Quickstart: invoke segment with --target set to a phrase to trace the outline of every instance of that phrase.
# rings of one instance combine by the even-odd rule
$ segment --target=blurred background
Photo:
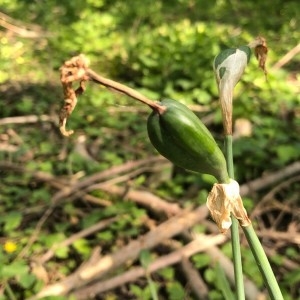
[[[212,0],[145,1],[131,0],[44,1],[0,0],[0,254],[0,299],[23,299],[39,292],[43,287],[69,275],[90,257],[96,247],[100,246],[103,254],[110,253],[150,230],[149,222],[157,225],[165,221],[167,217],[136,201],[123,201],[128,190],[147,192],[181,208],[203,205],[214,181],[210,176],[190,173],[173,166],[159,156],[148,140],[146,125],[149,108],[123,95],[115,93],[88,82],[86,92],[81,96],[67,126],[76,132],[70,137],[64,138],[58,130],[58,114],[63,102],[59,68],[65,61],[83,52],[89,59],[91,68],[102,75],[130,86],[152,99],[173,98],[191,107],[209,128],[222,148],[223,142],[222,123],[218,100],[218,92],[212,68],[213,59],[223,49],[247,44],[260,35],[265,37],[269,48],[267,64],[268,75],[266,79],[253,54],[245,73],[235,90],[234,101],[234,148],[235,176],[241,186],[257,180],[260,186],[244,194],[245,205],[261,237],[286,299],[299,298],[300,267],[299,247],[300,141],[300,43],[300,7],[298,1]],[[152,276],[162,299],[198,299],[177,265]],[[223,299],[212,260],[207,253],[196,255],[191,259],[208,288],[207,295],[210,299]],[[94,299],[152,299],[147,281],[140,279],[103,293]],[[242,238],[244,272],[252,280],[259,291],[264,291],[263,283],[246,242]],[[113,221],[103,228],[63,245],[67,238],[106,219]],[[194,229],[202,233],[213,232],[213,222],[208,215],[206,222]],[[150,251],[153,258],[163,255],[166,249],[162,246]],[[224,254],[231,257],[230,243],[219,246]],[[58,245],[49,258],[44,256],[52,245]],[[125,272],[127,265],[113,271],[120,273]],[[128,162],[133,162],[133,166],[126,169]],[[126,166],[123,171],[114,167]],[[73,193],[64,191],[68,186]],[[101,174],[98,179],[91,176]]]

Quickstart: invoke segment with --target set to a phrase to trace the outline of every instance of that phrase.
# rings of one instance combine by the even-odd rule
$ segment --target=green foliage
[[[167,298],[171,300],[177,300],[184,299],[185,297],[185,290],[183,286],[178,282],[171,282],[167,284],[167,290],[168,296]]]
[[[174,279],[174,274],[175,276],[174,269],[170,267],[168,267],[163,269],[162,269],[157,272],[160,275],[166,280],[170,280],[170,281]]]
[[[217,283],[216,281],[217,286],[222,292],[223,295],[226,300],[234,299],[235,297],[232,291],[231,292],[230,284],[226,276],[224,271],[220,265],[218,263],[215,268],[215,269],[217,276],[216,275]]]
[[[22,214],[18,212],[14,211],[11,211],[3,217],[1,221],[2,221],[4,226],[3,227],[3,231],[6,232],[10,232],[14,230],[20,225],[22,218]]]
[[[140,254],[140,261],[142,266],[146,271],[152,261],[151,255],[149,251],[147,250],[142,250]]]
[[[151,291],[151,287],[148,285],[144,288],[142,288],[137,285],[131,284],[130,287],[130,292],[138,299],[153,300]]]
[[[211,262],[211,259],[209,255],[204,253],[201,253],[194,255],[192,258],[194,266],[198,269],[201,269],[208,266]]]
[[[241,81],[235,89],[234,118],[246,118],[253,124],[252,136],[237,139],[234,143],[235,175],[241,184],[261,176],[265,172],[279,169],[300,159],[299,85],[299,54],[280,69],[272,69],[275,63],[300,42],[298,1],[273,1],[271,6],[267,1],[192,1],[188,0],[172,1],[133,1],[109,0],[67,1],[63,0],[35,1],[1,0],[0,11],[14,18],[13,24],[37,33],[38,38],[28,38],[0,27],[0,118],[35,115],[48,115],[53,118],[61,107],[62,91],[59,81],[59,68],[65,60],[78,53],[86,54],[95,70],[104,75],[133,87],[155,100],[167,97],[176,99],[187,105],[195,105],[201,118],[215,114],[208,126],[220,145],[222,141],[221,117],[218,108],[218,92],[212,69],[213,58],[222,49],[246,44],[259,34],[265,36],[269,45],[268,78],[267,82],[253,55]],[[1,124],[0,133],[0,162],[16,164],[21,170],[2,168],[0,172],[0,214],[0,285],[5,288],[4,296],[0,295],[0,299],[21,299],[28,298],[38,292],[45,284],[30,271],[30,259],[46,252],[53,245],[105,218],[116,216],[118,220],[99,232],[55,250],[55,259],[46,265],[55,279],[69,274],[82,264],[96,245],[101,246],[103,253],[109,253],[148,230],[144,225],[145,209],[118,196],[112,196],[98,189],[90,194],[109,203],[104,206],[88,203],[79,197],[63,199],[53,210],[30,247],[26,246],[57,191],[52,181],[44,182],[33,177],[30,172],[43,171],[59,179],[56,185],[90,175],[131,160],[146,158],[157,154],[148,141],[146,130],[146,119],[150,111],[121,95],[112,93],[89,83],[85,94],[80,97],[69,123],[76,133],[67,140],[61,137],[55,121]],[[214,181],[211,177],[201,176],[168,166],[162,166],[161,170],[147,171],[129,180],[132,186],[154,191],[158,195],[185,207],[205,203],[207,194]],[[153,279],[156,289],[166,294],[168,299],[190,299],[176,268],[170,267],[156,273]],[[225,299],[215,283],[216,278],[207,255],[199,254],[193,257],[194,265],[203,273],[210,290],[210,299]],[[278,265],[286,299],[296,299],[295,288],[299,279],[299,272],[283,273]],[[257,273],[250,251],[244,248],[243,257],[246,274],[262,289],[262,282]],[[151,299],[151,289],[146,281],[132,283],[127,289],[136,299]],[[279,265],[285,256],[300,263],[294,246],[285,246],[273,264]],[[83,156],[77,139],[81,134],[87,139],[83,145],[91,157]],[[250,210],[255,206],[261,195],[251,195],[246,206]],[[113,291],[104,299],[119,299],[118,291]],[[290,186],[289,195],[299,190],[299,185]],[[227,244],[222,250],[230,256]],[[17,151],[5,150],[8,145]],[[64,297],[50,297],[50,299],[64,299]],[[5,250],[8,241],[13,244]],[[155,280],[157,275],[163,281]]]

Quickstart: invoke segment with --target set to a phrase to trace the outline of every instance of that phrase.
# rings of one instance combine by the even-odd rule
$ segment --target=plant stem
[[[265,284],[268,288],[269,294],[272,300],[283,300],[283,297],[276,279],[264,250],[258,238],[252,225],[247,226],[242,226],[243,230],[248,242],[259,269],[263,277]],[[240,252],[240,246],[238,230],[239,226],[238,220],[231,215],[232,223],[231,230],[234,268],[235,270],[235,279],[237,290],[237,299],[245,299],[244,293],[243,282],[242,268]],[[230,135],[225,136],[226,158],[228,171],[230,178],[234,179],[233,161],[232,148],[232,136]]]
[[[235,299],[234,295],[230,287],[230,285],[224,271],[219,263],[216,265],[217,279],[216,277],[219,287],[219,288],[222,292],[224,297],[224,300],[230,300]]]
[[[147,105],[153,109],[161,113],[165,110],[165,107],[150,99],[133,89],[129,87],[117,82],[99,75],[97,73],[90,69],[86,69],[85,71],[91,80],[106,87],[118,92],[126,95],[143,103]]]
[[[263,277],[264,281],[269,293],[271,300],[284,300],[280,289],[269,262],[264,250],[258,238],[252,225],[242,227],[247,240],[250,247],[259,269]]]
[[[236,289],[236,296],[237,300],[245,300],[244,286],[242,266],[241,255],[239,235],[239,224],[237,219],[232,215],[231,216],[232,223],[231,228],[231,239],[233,258],[234,270]],[[234,179],[233,157],[232,150],[232,135],[225,135],[225,154],[227,165],[228,173],[230,178]]]
[[[5,288],[7,293],[10,300],[17,300],[9,284],[10,283],[6,283]]]

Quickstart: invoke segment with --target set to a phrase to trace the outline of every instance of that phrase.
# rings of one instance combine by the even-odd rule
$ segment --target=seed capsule
[[[176,165],[185,169],[200,173],[206,173],[215,176],[218,181],[224,183],[229,181],[226,165],[226,161],[222,152],[209,131],[196,115],[187,107],[183,104],[177,101],[169,99],[161,100],[160,105],[166,109],[158,111],[154,110],[148,118],[147,127],[150,140],[159,153],[168,159]]]

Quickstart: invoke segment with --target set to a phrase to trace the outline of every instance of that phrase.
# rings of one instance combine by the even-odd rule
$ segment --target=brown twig
[[[49,260],[55,255],[55,251],[60,248],[69,246],[77,240],[81,238],[83,238],[92,234],[105,228],[115,221],[119,218],[119,216],[117,217],[113,217],[105,220],[101,220],[101,221],[93,225],[74,234],[63,241],[59,243],[54,244],[47,252],[40,257],[39,258],[35,258],[35,261],[37,261],[43,264],[44,263]]]
[[[151,108],[156,110],[162,112],[166,109],[165,108],[152,100],[146,97],[140,93],[135,90],[117,82],[110,79],[105,78],[99,75],[91,69],[87,69],[86,72],[90,79],[91,80],[115,91],[126,95],[147,105]]]
[[[125,194],[125,198],[135,202],[149,209],[153,212],[162,214],[162,213],[170,217],[177,214],[181,212],[182,209],[180,207],[177,203],[172,203],[168,202],[153,194],[147,191],[143,191],[132,189],[126,190],[126,187],[122,187],[113,185],[102,185],[101,190],[105,191],[111,194],[119,195],[120,196]]]
[[[128,172],[136,168],[140,168],[140,167],[158,162],[166,161],[164,158],[155,156],[157,157],[150,157],[146,159],[143,159],[135,161],[128,161],[121,165],[114,166],[101,172],[99,172],[85,178],[79,182],[71,183],[64,188],[59,191],[53,196],[52,201],[57,202],[62,199],[69,197],[79,191],[83,190],[92,185],[98,182],[101,182],[110,178],[114,176],[119,175],[123,173]]]
[[[297,245],[299,245],[300,243],[300,234],[298,234],[294,232],[282,232],[273,230],[269,230],[265,229],[263,230],[259,230],[257,231],[257,235],[262,238],[266,238],[278,240],[281,240],[285,242],[293,243]]]
[[[169,254],[162,256],[151,263],[147,269],[147,273],[152,273],[168,266],[178,263],[183,259],[192,256],[193,254],[201,252],[213,246],[221,244],[226,241],[226,237],[220,234],[219,235],[209,236],[202,236],[201,240],[193,240],[188,244],[177,250]],[[142,267],[135,267],[124,273],[120,275],[107,280],[101,281],[91,285],[83,288],[73,293],[73,294],[77,300],[84,299],[88,297],[92,298],[99,294],[135,280],[141,277],[146,276],[146,270]]]
[[[290,271],[299,270],[300,268],[300,263],[299,263],[292,259],[290,259],[286,257],[282,257],[281,265],[285,267],[286,269]],[[270,257],[278,255],[274,248],[271,248],[265,247],[265,250],[269,258]]]
[[[195,267],[190,261],[187,256],[184,256],[181,261],[181,265],[183,272],[185,275],[187,279],[187,281],[191,288],[193,292],[197,297],[197,299],[207,300],[209,299],[208,288],[201,276],[199,272]]]
[[[22,249],[18,255],[18,258],[22,258],[26,255],[30,248],[36,240],[37,239],[42,228],[44,224],[52,213],[54,209],[54,206],[52,205],[47,208],[47,209],[39,220],[37,224],[34,229],[34,230],[29,239],[27,242],[26,246],[22,248]]]
[[[41,116],[33,115],[28,115],[26,116],[8,117],[0,119],[0,125],[15,124],[36,123],[39,122],[53,122],[54,120],[54,118],[48,115],[39,115]]]
[[[34,25],[29,25],[22,22],[22,23],[18,20],[16,20],[1,12],[0,13],[0,25],[11,32],[15,33],[24,38],[39,38],[49,36],[49,33],[47,33],[43,32],[40,26]]]
[[[271,174],[268,180],[268,175],[251,184],[252,188],[245,187],[242,191],[243,194],[252,191],[256,191],[275,183],[283,178],[299,173],[300,169],[300,163],[295,163],[282,170],[277,173]],[[47,173],[34,171],[29,171],[22,167],[17,166],[13,164],[4,162],[0,162],[0,168],[5,169],[11,169],[20,172],[25,172],[31,175],[38,180],[45,181],[58,188],[60,188],[64,185],[70,185],[70,182],[62,183],[59,184],[59,180],[52,175]],[[79,188],[86,188],[90,184],[100,181],[104,178],[108,178],[119,172],[125,171],[137,166],[143,165],[144,162],[139,161],[135,163],[127,164],[121,167],[119,165],[117,169],[113,168],[114,172],[107,170],[107,172],[94,174],[82,181],[83,185]],[[132,195],[130,189],[126,196],[126,197],[134,201],[144,198],[144,194],[138,194],[140,191],[133,191]],[[120,195],[124,194],[124,188],[116,186],[110,186],[108,185],[101,188],[105,189],[109,192],[114,193],[114,189]],[[72,280],[71,283],[68,280],[59,282],[56,286],[60,289],[65,284],[68,286],[72,284]],[[72,193],[78,191],[78,182],[68,190]],[[152,202],[151,198],[152,194],[150,194],[150,198],[145,198],[145,205],[148,203],[150,209]],[[168,205],[160,207],[164,211],[168,211],[169,207],[167,202],[164,202]],[[78,271],[70,276],[78,276],[82,273]],[[97,275],[90,277],[91,280],[96,279]],[[250,285],[249,290],[252,294],[253,290]],[[108,259],[101,262],[112,262]],[[143,237],[140,241],[144,246]],[[146,239],[152,236],[145,235]],[[136,243],[137,247],[138,247],[142,244]],[[127,245],[124,250],[128,249],[129,245]],[[116,264],[111,267],[116,269]],[[116,258],[113,254],[111,257]],[[209,253],[213,255],[213,251]],[[75,279],[80,281],[80,278]],[[186,218],[189,218],[188,214]],[[136,195],[135,192],[138,192]]]
[[[126,95],[147,105],[151,108],[161,113],[166,109],[157,103],[131,88],[112,80],[103,77],[99,75],[91,69],[88,68],[89,63],[86,57],[82,54],[72,58],[64,63],[60,69],[61,73],[61,82],[63,87],[64,95],[64,104],[60,112],[59,118],[60,130],[63,135],[68,136],[74,132],[72,130],[68,131],[66,129],[66,123],[68,118],[74,109],[77,103],[77,96],[82,94],[85,90],[85,81],[91,81],[100,84],[114,91],[119,92]],[[73,84],[75,81],[79,81],[79,86],[75,91],[73,88]]]
[[[249,182],[240,186],[240,192],[241,196],[249,195],[252,192],[258,191],[269,186],[281,181],[283,179],[296,174],[300,173],[300,161],[297,161],[276,172],[256,179]]]
[[[294,58],[300,51],[300,44],[299,44],[297,45],[289,51],[278,61],[276,63],[272,68],[274,70],[280,69],[281,68]]]
[[[127,198],[149,207],[152,210],[169,213],[170,208],[174,206],[174,212],[180,213],[181,209],[177,204],[169,203],[164,201],[152,194],[145,191],[129,190],[126,195]],[[151,231],[139,240],[141,242],[135,241],[120,250],[124,261],[131,258],[125,255],[131,255],[133,250],[135,251],[139,251],[140,247],[148,247],[147,239],[152,243],[156,243],[155,239],[160,239],[159,236],[161,237],[160,241],[157,240],[157,243],[162,243],[170,236],[176,233],[172,229],[170,233],[169,227],[165,227],[165,223]],[[84,188],[97,181],[110,176],[131,168],[134,166],[143,165],[144,161],[140,161],[135,164],[126,164],[122,167],[114,168],[103,173],[97,173],[87,178],[83,182],[81,188]],[[176,226],[185,226],[184,222],[194,222],[190,217],[196,214],[183,213],[182,218],[177,216],[171,219],[175,227]],[[109,185],[104,185],[101,189],[113,194],[123,195],[127,188]],[[105,262],[113,262],[116,258],[117,263],[109,267],[109,271],[118,266],[118,254],[116,253],[101,261],[105,267]],[[42,172],[32,172],[33,176],[37,176],[36,179],[43,180],[53,180],[53,176]],[[25,169],[10,164],[8,165],[4,164],[4,166],[9,167],[17,171],[21,171],[25,172]],[[80,275],[81,270],[87,270],[85,266],[82,267],[70,277],[71,279],[74,274],[75,277]],[[61,281],[56,287],[60,288],[65,284],[69,285],[73,284],[67,280],[67,282]],[[91,268],[95,267],[96,262],[100,267],[101,263],[93,261],[91,264],[87,263],[87,267]],[[90,277],[90,280],[95,280],[98,274]],[[160,234],[167,234],[167,237],[163,238]],[[254,290],[250,288],[251,294]],[[194,220],[196,224],[199,221]],[[80,281],[80,277],[76,279]],[[48,287],[44,288],[48,290]],[[257,295],[257,292],[253,294]],[[211,251],[208,252],[210,255]],[[76,188],[73,192],[77,190]]]
[[[225,255],[217,246],[213,246],[203,251],[210,257],[212,263],[218,262],[222,268],[225,272],[226,276],[233,285],[235,284],[234,269],[232,260]],[[258,289],[255,285],[248,277],[244,276],[245,291],[246,299],[249,300],[265,299]],[[198,238],[199,234],[191,232],[184,232],[183,234],[185,240],[191,241]],[[218,234],[219,231],[216,225],[212,225],[212,230],[209,229],[208,231],[213,234]],[[207,221],[203,219],[202,224],[207,224]]]
[[[202,206],[193,211],[186,211],[168,220],[146,234],[131,242],[120,250],[110,255],[103,256],[96,264],[81,269],[55,284],[47,286],[32,299],[38,299],[50,295],[66,295],[75,288],[81,287],[98,278],[104,276],[107,272],[120,266],[127,261],[135,260],[138,256],[141,250],[146,249],[150,249],[156,246],[161,242],[191,227],[207,216],[208,212],[206,206]]]

